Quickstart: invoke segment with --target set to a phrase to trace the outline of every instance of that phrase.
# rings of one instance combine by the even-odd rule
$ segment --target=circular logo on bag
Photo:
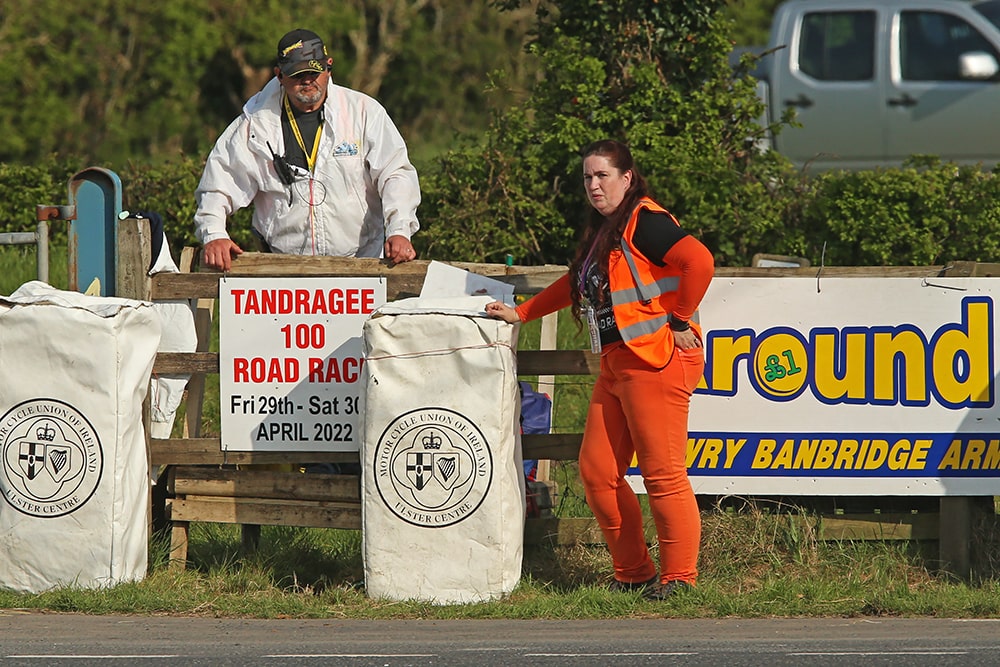
[[[27,515],[44,518],[64,516],[85,505],[98,487],[103,470],[103,452],[97,433],[88,420],[71,405],[55,399],[33,399],[15,406],[0,418],[0,452],[2,463],[0,488],[6,501],[17,510]]]
[[[386,507],[402,520],[414,525],[437,528],[456,524],[474,513],[483,501],[491,485],[493,474],[492,455],[485,437],[475,424],[459,413],[443,408],[422,408],[397,417],[385,429],[377,442],[374,460],[374,482]]]

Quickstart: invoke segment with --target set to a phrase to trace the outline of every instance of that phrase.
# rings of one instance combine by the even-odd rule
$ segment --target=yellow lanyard
[[[306,158],[309,170],[313,172],[323,127],[323,122],[319,123],[311,152],[306,149],[304,142],[286,94],[283,99],[287,116],[294,135]]]

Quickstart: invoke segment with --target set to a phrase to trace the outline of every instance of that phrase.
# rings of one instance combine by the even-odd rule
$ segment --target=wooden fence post
[[[116,258],[116,282],[114,295],[118,297],[147,301],[151,300],[151,281],[148,272],[151,261],[151,236],[150,223],[148,219],[127,218],[119,221],[117,230],[118,246]]]
[[[945,496],[940,499],[939,548],[940,569],[964,581],[970,581],[973,577],[972,547],[974,518],[978,515],[978,509],[988,506],[992,512],[993,498],[980,496]],[[941,276],[954,277],[991,277],[1000,276],[1000,263],[981,263],[969,261],[955,261],[949,263],[941,272]]]
[[[128,218],[118,221],[114,295],[118,297],[147,301],[151,301],[152,283],[148,274],[152,254],[150,221],[147,219]],[[147,461],[151,460],[150,428],[151,424],[151,399],[148,390],[142,406],[142,421]],[[154,500],[152,487],[150,485],[146,519],[147,543],[152,533]]]
[[[557,341],[557,333],[558,313],[552,313],[542,318],[540,335],[539,350],[554,350],[558,348]],[[554,416],[555,400],[555,393],[554,374],[538,375],[538,385],[537,389],[539,393],[547,394],[552,401],[552,408],[550,416]],[[537,461],[536,480],[542,482],[550,481],[550,472],[551,462],[547,459],[541,459]]]

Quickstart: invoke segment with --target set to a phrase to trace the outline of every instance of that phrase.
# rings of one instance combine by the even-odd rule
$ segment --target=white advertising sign
[[[380,278],[227,278],[220,279],[220,384],[221,438],[223,451],[359,451],[362,432],[360,410],[363,356],[361,334],[364,321],[386,301],[386,283]]]
[[[905,495],[994,495],[1000,493],[1000,409],[997,404],[998,332],[995,323],[995,300],[1000,284],[995,278],[860,278],[715,278],[702,304],[699,316],[705,332],[706,371],[691,403],[687,460],[692,486],[700,494]]]

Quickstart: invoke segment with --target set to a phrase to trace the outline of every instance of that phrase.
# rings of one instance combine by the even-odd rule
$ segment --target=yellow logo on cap
[[[282,53],[282,57],[287,57],[288,53],[294,50],[303,46],[303,42],[304,41],[300,40],[285,48]]]

